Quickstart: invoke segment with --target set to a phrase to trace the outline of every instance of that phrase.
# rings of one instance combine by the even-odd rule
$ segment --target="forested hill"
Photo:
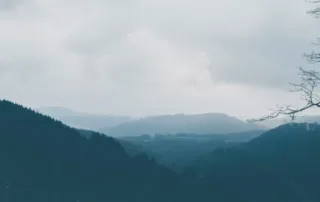
[[[118,142],[113,139],[94,132],[89,138],[81,136],[78,131],[65,125],[60,122],[8,101],[0,101],[0,157],[1,161],[0,172],[0,201],[11,202],[31,201],[36,202],[50,201],[73,202],[138,201],[176,201],[180,188],[177,175],[168,169],[158,166],[152,161],[141,155],[134,158],[130,157]]]
[[[200,163],[195,164],[198,178],[202,181],[202,185],[205,185],[215,191],[215,198],[225,201],[266,202],[282,202],[286,201],[297,202],[303,202],[307,201],[312,202],[320,201],[319,185],[320,177],[320,127],[318,124],[294,123],[280,126],[267,132],[247,143],[242,144],[229,149],[220,149],[215,151]],[[207,198],[214,197],[208,190]]]

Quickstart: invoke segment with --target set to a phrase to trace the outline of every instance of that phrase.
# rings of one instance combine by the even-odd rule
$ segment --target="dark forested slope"
[[[66,126],[60,122],[8,101],[0,101],[0,158],[1,162],[0,171],[0,200],[5,202],[38,201],[86,202],[119,201],[174,201],[176,196],[179,192],[178,180],[177,175],[168,169],[158,166],[152,161],[141,155],[134,158],[130,157],[118,142],[113,139],[94,132],[89,138],[81,136],[78,131]]]
[[[247,143],[233,147],[234,148],[216,150],[204,160],[196,165],[197,175],[201,182],[207,190],[206,194],[208,198],[222,199],[226,201],[265,202],[269,201],[276,202],[294,201],[301,202],[307,201],[312,202],[320,201],[319,185],[320,179],[320,126],[316,124],[296,124],[294,123],[281,126],[269,131]]]

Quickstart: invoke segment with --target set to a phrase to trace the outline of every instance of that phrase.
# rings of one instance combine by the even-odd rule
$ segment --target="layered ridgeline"
[[[177,201],[178,195],[182,187],[178,182],[178,176],[168,169],[157,165],[152,161],[143,156],[130,157],[118,142],[113,139],[97,133],[92,133],[88,136],[83,136],[76,130],[65,125],[60,122],[8,101],[0,101],[0,158],[1,162],[0,171],[0,200],[4,202],[19,202],[24,201],[41,202],[45,201],[80,202],[131,201]]]
[[[74,111],[67,108],[57,107],[46,107],[42,108],[39,108],[35,110],[38,111],[43,114],[46,115],[50,116],[63,122],[63,123],[72,127],[81,128],[91,130],[97,130],[101,128],[117,126],[118,125],[133,120],[133,118],[128,116],[119,116],[113,115],[97,114],[87,113]]]
[[[319,124],[295,123],[284,125],[269,131],[247,143],[242,144],[228,149],[218,149],[204,159],[195,163],[193,168],[190,168],[189,173],[195,175],[201,182],[207,190],[203,197],[207,198],[215,198],[223,201],[264,202],[282,202],[286,201],[297,202],[303,202],[307,201],[312,202],[320,201],[319,183],[320,179],[320,128]]]
[[[117,137],[122,136],[137,136],[147,134],[151,135],[158,134],[175,134],[179,133],[206,134],[231,133],[241,132],[262,129],[264,129],[256,125],[247,123],[236,118],[224,114],[216,113],[209,113],[207,114],[185,115],[184,114],[170,115],[156,116],[152,116],[141,119],[128,122],[113,127],[109,127],[99,130],[101,132],[113,136]]]

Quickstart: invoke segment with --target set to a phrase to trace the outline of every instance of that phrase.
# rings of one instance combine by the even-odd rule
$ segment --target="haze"
[[[250,117],[262,115],[277,104],[300,104],[299,95],[288,93],[288,82],[297,80],[296,67],[307,65],[302,56],[304,52],[309,52],[315,47],[310,44],[317,36],[317,22],[304,13],[310,5],[302,0],[283,0],[279,1],[247,0],[214,1],[204,0],[193,1],[189,0],[138,0],[134,1],[124,0],[111,1],[107,0],[0,0],[0,96],[33,107],[59,106],[81,111],[121,115],[140,116],[157,114],[221,112],[240,117]]]

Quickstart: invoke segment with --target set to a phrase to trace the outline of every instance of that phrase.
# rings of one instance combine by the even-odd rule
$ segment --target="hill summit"
[[[170,115],[154,116],[150,116],[139,120],[135,120],[118,125],[118,126],[101,129],[100,131],[106,134],[113,136],[134,136],[146,134],[152,135],[157,134],[174,134],[181,133],[204,134],[211,134],[232,133],[248,131],[252,130],[256,130],[263,129],[254,124],[247,123],[238,119],[234,117],[229,116],[225,114],[217,113],[208,113],[204,114],[187,115],[183,114]]]

